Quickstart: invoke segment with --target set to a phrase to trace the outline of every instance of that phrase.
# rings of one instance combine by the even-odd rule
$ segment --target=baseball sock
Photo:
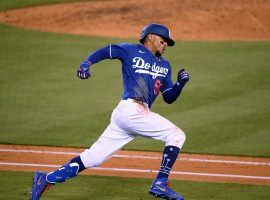
[[[157,176],[157,179],[168,179],[169,174],[172,168],[172,167],[176,160],[180,151],[180,149],[178,147],[174,146],[166,146],[163,152],[163,158],[161,163],[159,172]]]
[[[53,184],[56,183],[60,183],[65,181],[66,180],[75,176],[77,176],[78,173],[85,169],[85,167],[82,162],[80,156],[79,156],[72,159],[71,159],[69,163],[67,163],[58,169],[50,173],[48,173],[46,178],[48,182]]]
[[[81,158],[79,157],[81,156],[76,156],[78,157],[73,157],[75,158],[71,159],[69,163],[74,163],[72,162],[78,163],[79,167],[78,173],[84,170],[85,169],[86,169],[83,163],[82,162]]]

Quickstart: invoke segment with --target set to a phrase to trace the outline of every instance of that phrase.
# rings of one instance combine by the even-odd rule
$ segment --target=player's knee
[[[167,147],[168,146],[176,146],[181,149],[186,139],[186,135],[185,134],[180,128],[176,127],[169,136],[168,135],[165,141]]]
[[[100,159],[94,158],[93,158],[89,160],[88,164],[88,168],[96,167],[102,164],[104,161]]]
[[[86,168],[89,168],[96,167],[102,164],[105,160],[102,156],[98,155],[93,155],[88,149],[86,150],[82,153],[81,154],[80,156],[83,163]]]
[[[99,166],[100,165],[105,161],[100,159],[96,156],[95,157],[91,157],[86,160],[84,164],[86,165],[86,168],[90,168]]]

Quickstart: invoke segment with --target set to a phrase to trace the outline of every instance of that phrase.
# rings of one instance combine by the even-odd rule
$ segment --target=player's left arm
[[[189,74],[189,73],[184,70],[186,69],[181,69],[178,73],[177,77],[177,81],[174,85],[171,79],[170,74],[167,75],[169,75],[167,79],[164,80],[164,82],[162,90],[161,90],[164,101],[169,104],[173,103],[179,96],[182,90],[185,85],[189,80],[190,79]]]

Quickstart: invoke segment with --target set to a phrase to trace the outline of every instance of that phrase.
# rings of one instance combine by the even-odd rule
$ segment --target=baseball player
[[[184,200],[183,196],[177,193],[167,186],[168,177],[173,166],[184,143],[186,138],[184,133],[181,129],[165,118],[156,113],[152,112],[150,109],[158,94],[161,93],[165,102],[171,104],[177,99],[186,83],[189,81],[189,74],[182,68],[178,73],[177,78],[177,82],[173,83],[171,76],[171,67],[169,62],[162,57],[167,46],[172,46],[176,43],[171,39],[169,29],[161,24],[149,24],[143,28],[141,33],[140,44],[130,44],[126,43],[116,44],[110,44],[91,53],[87,59],[81,63],[77,72],[77,76],[82,79],[88,79],[91,75],[91,66],[104,59],[119,59],[122,64],[123,92],[122,99],[112,113],[110,123],[98,140],[88,149],[83,152],[58,169],[50,173],[40,172],[35,172],[32,185],[31,199],[35,200],[39,199],[44,190],[57,183],[63,182],[70,178],[77,176],[77,174],[87,168],[95,167],[100,165],[118,151],[126,144],[131,141],[137,136],[156,139],[164,142],[165,146],[159,172],[149,189],[149,193],[157,197],[173,200]]]

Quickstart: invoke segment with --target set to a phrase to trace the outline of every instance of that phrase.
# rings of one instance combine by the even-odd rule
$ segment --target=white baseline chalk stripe
[[[270,177],[260,176],[253,176],[241,175],[223,174],[203,173],[186,172],[176,171],[172,171],[171,174],[186,175],[201,176],[216,177],[233,178],[252,179],[270,180]],[[89,169],[91,170],[110,171],[130,172],[149,173],[156,173],[159,171],[155,170],[147,170],[137,169],[117,168],[109,168],[96,167]],[[54,165],[42,164],[22,163],[16,163],[4,162],[0,162],[0,165],[15,166],[19,166],[38,167],[46,167],[57,168],[61,166],[62,165]]]
[[[73,152],[69,152],[53,151],[48,151],[44,150],[46,151],[38,150],[26,150],[10,149],[0,149],[0,152],[8,152],[23,153],[31,153],[44,154],[48,154],[63,155],[78,155],[81,153]]]
[[[221,174],[203,173],[186,172],[176,171],[171,171],[171,174],[186,175],[203,176],[217,177],[234,178],[252,179],[257,179],[270,180],[270,177],[260,176],[255,176],[239,175],[225,174]],[[146,170],[134,169],[116,168],[103,168],[97,167],[92,169],[98,170],[115,171],[135,172],[139,172],[146,173],[152,172],[156,173],[159,171],[155,170]]]
[[[56,165],[42,164],[26,163],[21,163],[5,162],[0,162],[0,165],[13,166],[20,166],[35,167],[45,167],[54,168],[58,168],[62,166],[60,165]]]
[[[225,163],[230,164],[249,165],[266,165],[270,166],[270,163],[268,162],[258,162],[246,161],[242,161],[222,160],[206,159],[186,158],[179,158],[178,160],[193,162],[197,162],[216,163]],[[0,149],[0,152],[6,152],[25,153],[31,153],[46,154],[65,155],[78,155],[81,153],[73,152],[69,152],[53,151],[31,150],[27,150],[9,149]],[[154,159],[161,160],[161,157],[153,156],[145,156],[127,155],[114,155],[111,157],[120,158],[127,158],[146,159]]]
[[[225,163],[232,164],[249,165],[266,165],[270,166],[270,163],[265,162],[261,162],[243,161],[239,161],[225,160],[221,160],[205,159],[187,158],[178,158],[178,160],[193,162],[198,162],[215,163]],[[115,155],[112,157],[127,158],[133,158],[150,159],[160,159],[161,161],[161,157],[156,157],[142,156],[138,156],[120,155]]]

